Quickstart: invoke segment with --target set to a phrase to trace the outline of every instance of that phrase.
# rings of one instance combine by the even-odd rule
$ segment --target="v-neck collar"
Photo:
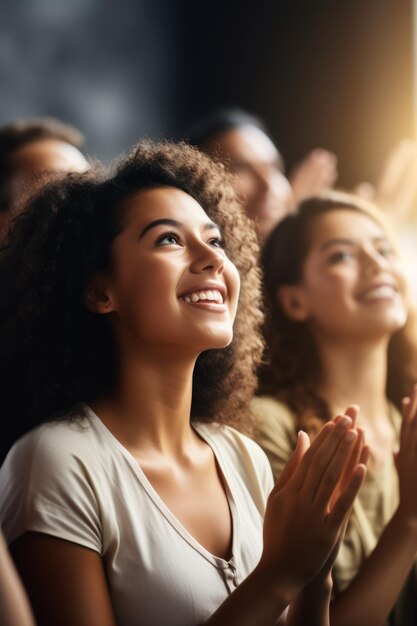
[[[230,559],[226,560],[211,553],[192,536],[165,503],[148,479],[135,458],[120,442],[106,426],[99,417],[87,404],[89,419],[101,430],[112,445],[117,447],[132,468],[141,485],[151,500],[174,529],[181,535],[183,539],[206,559],[216,567],[222,569],[227,569],[231,566],[236,568],[236,554],[238,554],[240,542],[240,526],[237,508],[228,477],[229,472],[214,437],[209,433],[206,425],[201,423],[193,424],[192,427],[211,449],[214,455],[217,464],[220,469],[232,520],[232,554]]]

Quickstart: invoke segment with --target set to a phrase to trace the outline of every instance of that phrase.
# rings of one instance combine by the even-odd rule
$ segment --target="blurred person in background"
[[[9,221],[19,212],[19,207],[31,189],[51,173],[82,172],[88,168],[88,162],[79,149],[84,142],[84,137],[78,130],[53,118],[45,118],[22,120],[13,122],[0,128],[0,238],[7,233]]]
[[[417,276],[415,270],[417,263],[417,142],[407,137],[396,144],[386,157],[375,185],[365,182],[359,183],[354,190],[359,196],[373,201],[388,215],[401,247],[402,254],[406,262],[406,270],[410,287],[411,296],[413,304],[417,306]]]
[[[273,231],[263,250],[267,313],[266,334],[269,362],[261,371],[260,394],[252,404],[259,421],[257,440],[268,454],[276,480],[295,447],[299,428],[306,430],[312,438],[333,413],[337,413],[347,398],[361,406],[358,425],[364,428],[369,449],[368,475],[357,500],[333,572],[335,599],[331,606],[331,623],[336,626],[369,625],[411,626],[417,624],[415,559],[417,551],[417,390],[404,400],[417,380],[417,352],[414,320],[408,310],[408,296],[403,264],[382,214],[373,205],[352,195],[333,191],[302,202],[297,213],[287,216]]]
[[[331,153],[322,149],[315,149],[296,165],[287,178],[283,158],[267,132],[261,120],[243,111],[236,109],[220,109],[196,121],[189,129],[186,137],[188,141],[212,157],[224,163],[235,176],[235,187],[249,217],[256,223],[260,235],[263,240],[278,222],[296,207],[299,202],[305,198],[332,187],[337,179],[337,158]]]
[[[44,118],[16,121],[0,128],[0,243],[7,238],[10,222],[24,209],[25,199],[51,175],[69,172],[83,172],[90,166],[79,149],[84,142],[84,137],[78,130],[55,119]],[[25,423],[17,420],[2,421],[0,431],[0,464],[11,444],[27,429]]]

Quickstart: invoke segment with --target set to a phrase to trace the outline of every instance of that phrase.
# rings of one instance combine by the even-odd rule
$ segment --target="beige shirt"
[[[233,523],[232,558],[228,561],[211,554],[190,535],[167,507],[152,487],[132,455],[121,445],[93,412],[89,411],[88,417],[75,422],[63,421],[42,425],[29,433],[14,445],[0,471],[0,517],[5,535],[9,543],[26,531],[36,531],[70,541],[98,552],[103,558],[111,598],[118,626],[192,626],[203,624],[243,579],[254,569],[261,555],[263,518],[267,497],[273,485],[271,470],[265,455],[255,442],[227,426],[196,424],[195,429],[212,449],[224,477]]]
[[[391,454],[377,472],[368,472],[365,482],[355,502],[351,518],[333,570],[334,587],[336,594],[344,590],[357,574],[364,560],[374,548],[384,527],[391,518],[398,504],[399,498],[398,478],[393,458]],[[253,402],[253,409],[258,421],[257,440],[266,453],[271,464],[275,480],[277,479],[296,446],[297,438],[296,418],[293,412],[284,404],[270,396],[256,397]],[[417,623],[417,617],[415,612],[416,592],[415,586],[411,591],[411,596],[404,593],[388,623],[404,626]],[[398,412],[392,407],[392,417],[397,436],[399,436],[401,418]]]

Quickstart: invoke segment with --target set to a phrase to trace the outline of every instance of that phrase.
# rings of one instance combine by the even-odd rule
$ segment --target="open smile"
[[[188,303],[206,302],[208,303],[223,304],[224,301],[222,293],[218,290],[214,289],[204,290],[195,291],[182,297],[183,300]]]
[[[363,302],[370,302],[384,300],[394,300],[398,295],[398,290],[397,286],[391,283],[379,283],[361,293],[358,299]]]
[[[210,285],[202,286],[189,291],[185,292],[179,296],[179,299],[188,305],[204,309],[218,312],[222,312],[226,310],[226,290],[224,286]]]

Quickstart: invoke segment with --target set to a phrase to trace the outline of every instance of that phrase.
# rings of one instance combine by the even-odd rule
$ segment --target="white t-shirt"
[[[118,441],[92,411],[88,409],[88,416],[77,421],[61,421],[41,425],[20,439],[11,450],[0,471],[0,521],[9,544],[25,531],[36,531],[70,541],[98,552],[103,558],[112,602],[118,626],[194,626],[204,623],[241,581],[254,569],[261,555],[263,518],[267,497],[273,485],[271,469],[264,453],[253,441],[229,427],[212,424],[197,424],[193,427],[212,449],[223,474],[233,522],[232,558],[228,562],[209,553],[187,532],[157,494],[133,457]]]

